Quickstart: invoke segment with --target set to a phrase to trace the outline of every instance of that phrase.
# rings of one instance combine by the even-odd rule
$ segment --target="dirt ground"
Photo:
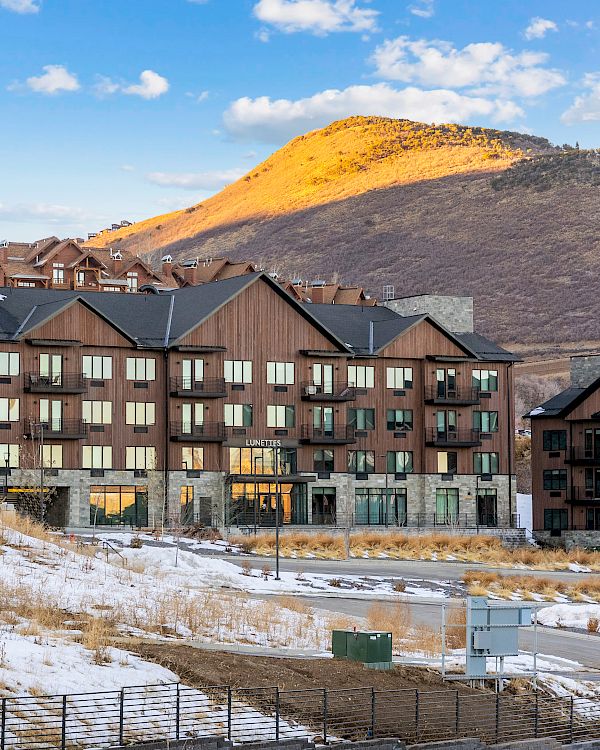
[[[317,688],[344,688],[373,687],[378,690],[392,690],[402,689],[471,691],[459,683],[444,683],[439,673],[433,670],[421,667],[395,666],[392,670],[386,671],[367,669],[361,664],[335,659],[307,659],[254,656],[224,652],[208,651],[184,645],[172,644],[144,644],[128,648],[146,659],[160,664],[177,673],[183,682],[194,687],[229,685],[233,687],[278,687],[282,690],[301,690]]]

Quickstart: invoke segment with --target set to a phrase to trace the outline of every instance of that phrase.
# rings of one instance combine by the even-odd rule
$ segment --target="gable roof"
[[[540,405],[531,410],[525,417],[534,419],[538,418],[559,417],[565,417],[571,412],[600,387],[600,377],[586,387],[569,387]]]
[[[521,361],[519,357],[501,347],[492,341],[477,333],[473,332],[462,332],[460,333],[453,333],[454,337],[460,341],[470,349],[476,353],[478,359],[497,362],[517,362]]]

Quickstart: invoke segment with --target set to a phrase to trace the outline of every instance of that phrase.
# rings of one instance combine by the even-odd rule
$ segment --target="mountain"
[[[394,284],[397,297],[421,292],[474,295],[478,330],[525,353],[558,352],[600,344],[600,152],[553,146],[545,139],[518,133],[455,125],[434,125],[375,117],[352,117],[294,139],[240,179],[206,201],[186,209],[147,220],[93,239],[90,244],[125,248],[155,261],[168,252],[177,258],[227,256],[233,259],[252,259],[265,268],[308,279],[337,275],[342,282],[361,284],[380,297],[383,284]]]

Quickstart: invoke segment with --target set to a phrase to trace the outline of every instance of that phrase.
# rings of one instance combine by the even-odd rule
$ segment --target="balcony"
[[[75,373],[67,373],[48,375],[44,375],[29,372],[31,373],[25,373],[24,391],[32,393],[48,393],[79,394],[87,392],[87,384],[83,374]]]
[[[600,466],[600,451],[596,450],[593,448],[586,448],[579,446],[575,446],[565,450],[565,463],[576,465],[596,465]]]
[[[451,430],[441,431],[436,428],[427,428],[426,433],[426,445],[437,447],[473,447],[481,445],[481,435],[479,431],[473,430]]]
[[[476,388],[459,388],[451,389],[445,388],[440,390],[437,386],[426,386],[425,391],[425,402],[429,404],[448,405],[476,405],[480,403],[480,391]]]
[[[338,402],[351,401],[356,398],[356,389],[345,382],[331,382],[324,384],[318,384],[313,381],[305,381],[301,383],[301,399],[306,401],[329,402]]]
[[[600,506],[600,488],[588,488],[575,486],[567,489],[566,496],[566,502],[575,505],[596,505]]]
[[[354,427],[347,425],[338,425],[329,428],[323,427],[317,427],[310,425],[302,425],[300,438],[301,442],[309,444],[352,444],[356,442],[355,432]]]
[[[226,431],[224,423],[220,422],[210,422],[202,424],[171,423],[170,428],[170,432],[171,440],[178,442],[223,442],[226,438]]]
[[[226,386],[224,378],[215,378],[198,381],[188,377],[170,377],[170,395],[174,396],[187,398],[191,397],[200,398],[221,398],[226,397],[227,393]]]
[[[56,419],[42,423],[43,427],[43,436],[44,440],[77,440],[86,439],[88,432],[88,425],[84,421],[76,419]],[[39,439],[41,430],[39,423],[26,420],[23,424],[23,434],[29,437]]]

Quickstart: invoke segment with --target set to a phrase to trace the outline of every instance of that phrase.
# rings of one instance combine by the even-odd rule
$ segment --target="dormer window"
[[[138,292],[138,272],[127,272],[127,283],[129,292]]]
[[[64,283],[65,279],[64,272],[64,263],[53,263],[53,269],[52,267],[53,277],[53,284],[60,284]]]

